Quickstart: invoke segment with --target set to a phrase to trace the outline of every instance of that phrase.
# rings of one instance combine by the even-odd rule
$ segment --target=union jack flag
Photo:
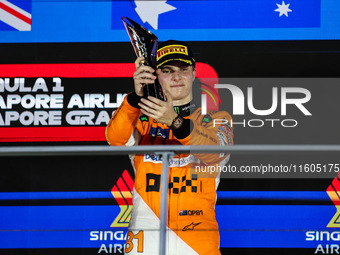
[[[31,10],[32,0],[9,0],[11,1],[4,0],[0,0],[0,30],[5,31],[3,30],[8,30],[31,31],[31,27],[32,19]]]

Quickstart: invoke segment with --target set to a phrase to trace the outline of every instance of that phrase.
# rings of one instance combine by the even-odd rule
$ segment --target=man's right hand
[[[155,71],[152,67],[143,65],[140,63],[145,59],[142,57],[138,57],[135,62],[136,70],[133,76],[134,80],[134,84],[135,92],[138,96],[143,96],[143,89],[144,85],[149,84],[153,84],[155,80],[157,77],[153,74]]]

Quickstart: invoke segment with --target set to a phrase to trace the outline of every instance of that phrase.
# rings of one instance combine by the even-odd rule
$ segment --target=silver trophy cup
[[[158,38],[151,32],[145,28],[134,21],[126,17],[121,17],[137,57],[144,57],[145,60],[140,64],[150,66],[156,70],[156,57],[158,46]],[[164,99],[161,87],[157,78],[153,84],[146,84],[143,88],[143,93],[144,93],[143,97],[147,98],[148,96],[152,96],[159,99],[164,100]]]

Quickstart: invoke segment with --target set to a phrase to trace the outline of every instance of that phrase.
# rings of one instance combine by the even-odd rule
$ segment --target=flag
[[[289,0],[239,0],[235,1],[227,0],[213,0],[209,1],[193,0],[143,1],[139,0],[121,1],[112,1],[112,29],[123,29],[123,25],[119,23],[120,16],[126,16],[132,19],[150,29],[228,29],[259,28],[301,28],[320,27],[321,0],[301,0],[297,1]]]
[[[0,0],[0,31],[31,31],[32,17],[31,12],[32,4],[32,0],[9,0],[11,1],[4,0]]]

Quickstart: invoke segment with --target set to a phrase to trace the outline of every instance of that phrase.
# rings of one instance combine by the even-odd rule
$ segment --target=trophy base
[[[152,84],[146,84],[143,89],[144,95],[143,97],[146,98],[149,96],[151,96],[164,101],[164,98],[162,90],[160,84],[156,83]]]

